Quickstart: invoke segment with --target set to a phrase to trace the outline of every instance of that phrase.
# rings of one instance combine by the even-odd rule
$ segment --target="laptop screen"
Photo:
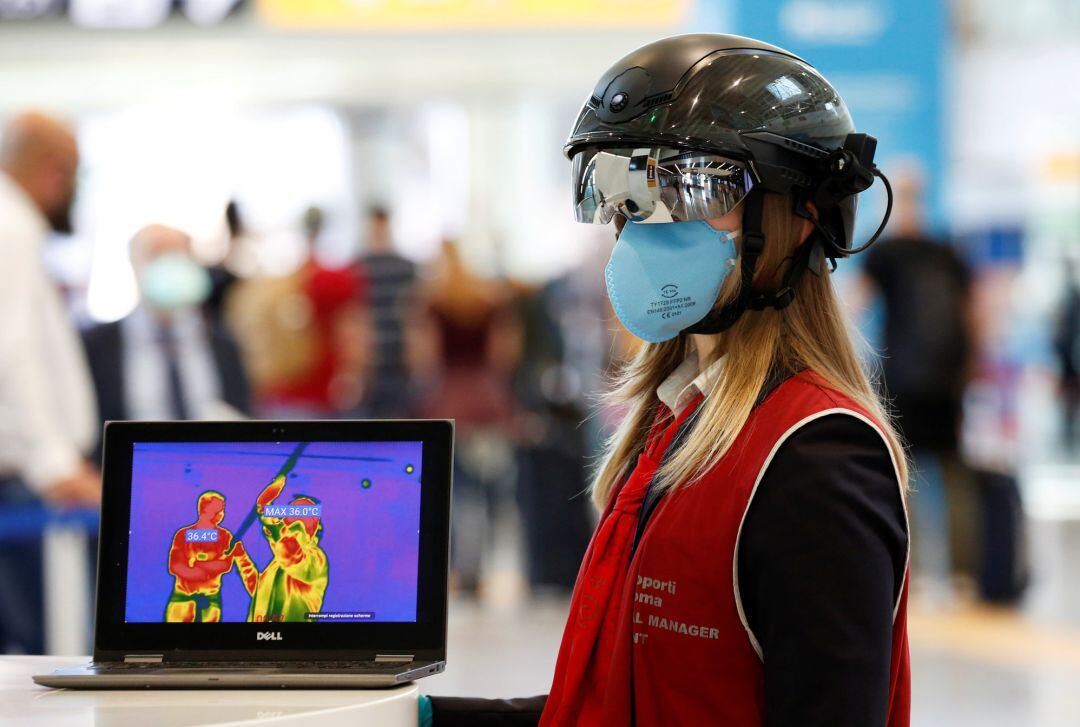
[[[126,623],[219,622],[417,622],[422,441],[284,442],[137,442],[133,443],[125,613]]]

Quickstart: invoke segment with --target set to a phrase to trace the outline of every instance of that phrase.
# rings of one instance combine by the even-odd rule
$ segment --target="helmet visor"
[[[608,224],[618,213],[634,222],[660,223],[699,220],[721,217],[736,207],[753,185],[751,174],[743,162],[713,154],[662,147],[642,148],[583,149],[573,156],[574,205],[576,221],[591,224]]]

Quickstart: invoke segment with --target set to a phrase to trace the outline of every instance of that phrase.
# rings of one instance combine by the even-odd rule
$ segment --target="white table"
[[[382,690],[208,690],[112,691],[53,690],[33,684],[31,676],[90,661],[87,657],[23,656],[19,657],[0,657],[0,726],[17,725],[59,727],[188,727],[196,725],[248,725],[268,722],[273,725],[304,725],[308,727],[417,727],[417,684]]]

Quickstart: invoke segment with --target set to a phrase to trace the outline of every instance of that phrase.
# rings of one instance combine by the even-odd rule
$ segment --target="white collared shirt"
[[[167,363],[161,340],[162,332],[159,324],[144,306],[140,304],[121,324],[123,333],[124,381],[128,417],[133,419],[156,420],[171,419],[174,415],[169,397]],[[181,374],[181,393],[190,419],[236,418],[222,416],[225,405],[222,401],[220,378],[211,348],[210,337],[205,321],[197,310],[181,310],[173,314],[171,334],[174,339],[178,367]]]
[[[46,273],[42,260],[43,245],[48,234],[47,222],[21,188],[9,177],[0,171],[0,264],[5,278],[0,286],[0,476],[20,477],[38,492],[75,472],[83,455],[91,449],[96,436],[97,416],[92,383],[82,347],[56,286]]]
[[[725,357],[720,358],[703,371],[700,370],[698,354],[692,351],[683,362],[657,387],[657,396],[677,417],[698,394],[708,397],[715,387],[723,368]]]

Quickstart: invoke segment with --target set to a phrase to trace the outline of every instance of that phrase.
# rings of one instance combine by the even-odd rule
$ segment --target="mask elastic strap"
[[[759,186],[754,186],[747,194],[744,200],[745,208],[743,216],[741,262],[741,277],[739,295],[735,300],[721,308],[710,311],[703,319],[681,332],[685,334],[712,334],[722,332],[733,326],[752,302],[752,283],[758,260],[764,248],[764,237],[762,225],[765,190]]]

